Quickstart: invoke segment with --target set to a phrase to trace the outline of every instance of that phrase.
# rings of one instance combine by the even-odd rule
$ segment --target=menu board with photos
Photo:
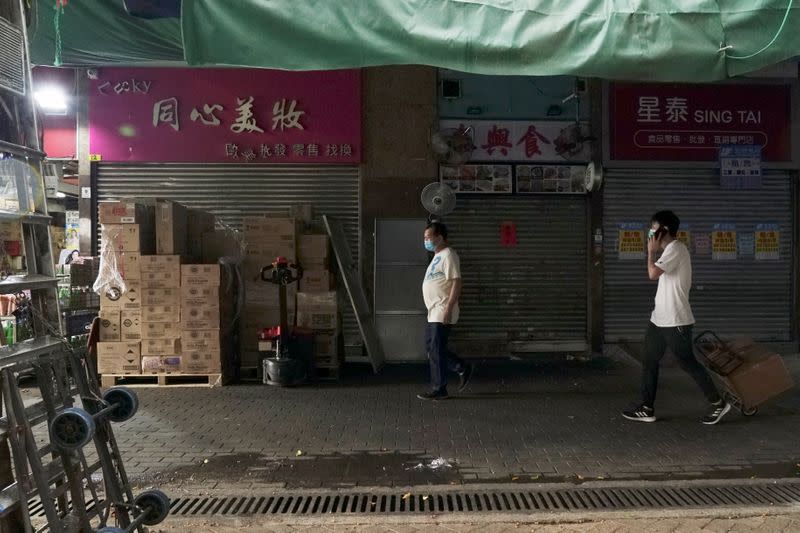
[[[440,166],[441,181],[458,193],[489,194],[509,194],[513,193],[512,182],[512,169],[511,165],[470,164],[457,166]]]
[[[516,192],[521,194],[532,193],[586,193],[585,180],[586,166],[558,165],[516,165]]]

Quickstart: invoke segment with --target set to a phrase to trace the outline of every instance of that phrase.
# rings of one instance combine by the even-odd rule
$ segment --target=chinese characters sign
[[[590,152],[588,124],[581,124],[580,132],[573,121],[551,121],[471,120],[448,119],[440,121],[440,129],[470,130],[475,148],[472,154],[472,160],[485,161],[526,162],[526,161],[557,162],[569,161],[584,162],[589,160]]]
[[[760,261],[763,260],[780,260],[780,233],[778,224],[758,224],[755,233],[755,259]]]
[[[645,258],[645,232],[641,223],[624,223],[620,225],[618,237],[618,256],[619,260],[641,260]]]
[[[761,159],[761,147],[754,145],[722,145],[719,149],[721,188],[740,190],[747,189],[760,189],[762,184]]]
[[[731,224],[715,224],[713,228],[712,237],[712,260],[737,260],[737,237],[735,225]]]
[[[99,79],[91,81],[89,102],[90,134],[90,152],[102,157],[103,161],[170,162],[292,163],[353,164],[361,161],[361,120],[360,75],[357,70],[314,72],[293,72],[258,69],[103,68]]]
[[[764,161],[791,161],[791,90],[789,85],[681,85],[611,84],[609,98],[610,154],[612,160],[712,161],[716,160],[719,147],[723,145],[754,145],[761,147]]]

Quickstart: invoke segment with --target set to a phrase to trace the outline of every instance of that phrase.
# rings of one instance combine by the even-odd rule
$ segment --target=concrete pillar
[[[420,192],[424,186],[438,179],[438,165],[430,148],[430,135],[437,127],[437,72],[435,68],[420,66],[388,66],[363,69],[362,95],[364,161],[361,167],[362,185],[362,234],[361,265],[365,289],[372,304],[374,277],[374,219],[383,217],[404,218],[427,218],[427,213],[420,204]]]

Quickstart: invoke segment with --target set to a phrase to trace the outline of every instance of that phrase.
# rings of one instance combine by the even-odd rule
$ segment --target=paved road
[[[332,487],[362,485],[398,486],[479,482],[657,479],[794,477],[800,473],[800,451],[793,428],[800,427],[800,394],[796,390],[766,406],[753,418],[733,413],[717,426],[703,426],[698,422],[705,408],[701,394],[680,370],[668,367],[663,374],[657,409],[660,421],[654,424],[631,423],[619,417],[619,410],[636,396],[639,368],[624,358],[589,361],[483,362],[470,389],[443,402],[424,403],[414,397],[424,387],[427,371],[423,366],[389,367],[378,377],[363,369],[350,370],[342,383],[291,389],[257,386],[139,389],[141,408],[136,417],[116,429],[129,472],[142,483],[200,483],[210,488],[231,481],[252,483],[254,487]],[[444,458],[449,466],[435,470],[428,466],[433,458]],[[794,374],[800,379],[800,357],[789,358]]]
[[[794,428],[800,427],[800,394],[796,390],[768,405],[754,418],[733,413],[717,426],[703,426],[698,422],[706,406],[699,391],[677,368],[663,371],[657,411],[661,420],[654,424],[627,422],[618,413],[636,394],[639,368],[627,359],[605,359],[590,361],[484,362],[468,390],[444,402],[424,403],[414,397],[425,388],[427,369],[421,366],[389,367],[378,377],[361,368],[350,369],[342,383],[289,389],[258,386],[138,389],[142,408],[133,420],[117,426],[116,434],[130,475],[141,484],[201,485],[211,489],[232,482],[250,484],[255,488],[284,487],[399,486],[485,482],[529,482],[605,480],[794,477],[800,474],[800,453]],[[800,382],[800,357],[788,359]],[[435,458],[446,459],[444,468],[429,468]]]

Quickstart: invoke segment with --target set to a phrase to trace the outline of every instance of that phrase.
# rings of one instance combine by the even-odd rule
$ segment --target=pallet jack
[[[287,295],[287,287],[301,279],[303,274],[302,268],[292,263],[283,257],[278,257],[272,264],[262,268],[261,281],[279,285],[280,324],[264,328],[259,334],[259,351],[268,353],[262,362],[264,384],[276,386],[295,386],[306,382],[310,377],[312,365],[313,336],[305,333],[288,323]]]

